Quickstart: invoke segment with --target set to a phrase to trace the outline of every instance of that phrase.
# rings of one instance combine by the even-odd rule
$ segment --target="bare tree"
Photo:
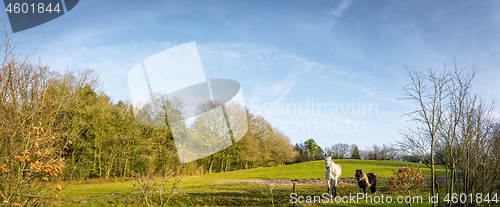
[[[440,136],[438,147],[443,154],[443,162],[448,164],[447,169],[451,169],[451,178],[450,187],[451,188],[447,188],[451,196],[453,193],[454,185],[457,181],[455,171],[457,162],[463,155],[465,149],[465,145],[459,145],[460,142],[465,143],[471,137],[467,125],[468,117],[476,100],[470,96],[470,90],[473,78],[474,78],[476,71],[473,71],[472,74],[466,76],[462,76],[463,70],[458,71],[455,63],[455,68],[454,72],[450,74],[451,78],[450,85],[450,97],[446,118],[444,123],[445,127],[440,130]],[[448,187],[448,179],[446,176],[446,186]]]
[[[327,150],[327,153],[331,155],[333,159],[345,159],[349,157],[350,150],[350,146],[347,144],[342,143],[339,143],[335,144]]]
[[[438,133],[443,126],[446,100],[449,95],[448,84],[450,81],[450,77],[445,65],[443,69],[427,69],[423,70],[409,69],[405,64],[405,67],[412,82],[403,88],[405,95],[405,99],[413,101],[417,104],[417,109],[406,114],[413,121],[420,124],[416,129],[410,129],[402,132],[403,140],[399,143],[402,148],[412,150],[417,150],[428,158],[429,162],[425,163],[431,168],[432,188],[432,196],[436,195],[436,182],[434,161],[435,147],[438,137]]]
[[[455,71],[438,70],[412,71],[408,70],[413,83],[404,88],[408,99],[416,101],[419,105],[419,109],[407,114],[412,120],[421,124],[415,129],[409,129],[401,132],[403,139],[398,144],[409,153],[423,156],[424,163],[430,167],[432,175],[433,195],[439,186],[435,179],[434,166],[436,161],[446,164],[446,183],[447,195],[452,195],[456,193],[474,194],[478,193],[493,192],[496,186],[495,182],[498,178],[499,161],[495,154],[495,139],[498,135],[494,128],[498,125],[493,116],[493,104],[489,105],[479,95],[471,93],[472,81],[477,71],[473,69],[471,73],[464,73],[464,69],[458,70],[455,63]],[[459,204],[463,206],[475,205],[475,201]],[[448,182],[448,169],[450,170],[451,182]]]
[[[461,179],[462,181],[459,189],[459,193],[472,194],[488,192],[492,192],[494,188],[492,184],[498,175],[498,160],[492,159],[491,153],[493,152],[493,131],[494,123],[492,107],[487,105],[484,100],[473,96],[470,106],[466,115],[464,127],[462,127],[462,138],[461,138],[457,148],[464,149],[463,156],[458,159],[457,166],[463,177]]]

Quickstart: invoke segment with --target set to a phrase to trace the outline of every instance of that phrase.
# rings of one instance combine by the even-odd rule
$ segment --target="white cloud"
[[[324,14],[322,18],[320,18],[315,22],[306,22],[302,24],[302,27],[307,31],[315,31],[326,36],[330,35],[331,30],[335,27],[336,22],[352,4],[353,0],[342,0],[340,4],[337,6],[331,9],[327,10]]]
[[[313,62],[272,46],[261,44],[243,43],[233,44],[212,43],[208,44],[199,45],[200,56],[207,74],[208,78],[235,77],[239,77],[244,82],[250,82],[254,86],[251,98],[258,99],[262,97],[271,97],[277,102],[281,101],[292,89],[295,85],[300,76],[317,67],[321,67],[320,63]]]
[[[344,11],[345,11],[349,8],[353,1],[354,0],[342,0],[341,4],[332,12],[333,15],[337,17],[341,17]]]

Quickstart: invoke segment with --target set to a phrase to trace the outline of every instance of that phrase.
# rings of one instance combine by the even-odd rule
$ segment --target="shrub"
[[[388,182],[389,180],[389,184],[387,188],[391,193],[398,192],[402,192],[400,191],[407,192],[409,196],[413,190],[417,193],[426,186],[425,180],[422,172],[419,168],[409,167],[400,167],[396,169],[393,169],[395,177],[389,177]]]

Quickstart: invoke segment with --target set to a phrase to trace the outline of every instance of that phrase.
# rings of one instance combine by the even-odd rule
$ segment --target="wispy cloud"
[[[341,4],[332,12],[333,15],[337,17],[341,17],[344,12],[345,11],[349,8],[353,1],[354,0],[342,0]]]
[[[236,43],[230,44],[218,43],[198,44],[201,57],[207,78],[228,78],[235,79],[248,87],[242,89],[246,91],[245,96],[251,100],[259,99],[264,102],[272,104],[271,110],[279,103],[283,101],[296,87],[304,87],[300,85],[301,79],[307,76],[315,78],[324,83],[324,88],[341,88],[373,97],[380,97],[384,96],[377,91],[378,84],[374,77],[364,73],[358,73],[354,70],[344,70],[331,64],[311,60],[269,45],[250,43]],[[303,83],[312,84],[306,78]],[[292,97],[292,101],[298,97]]]
[[[320,63],[314,62],[285,51],[275,47],[263,44],[242,43],[234,44],[211,43],[207,44],[199,45],[200,55],[208,78],[233,77],[237,77],[241,79],[242,83],[248,83],[253,86],[252,99],[267,98],[273,99],[273,102],[280,102],[293,88],[296,84],[298,79],[303,75],[314,69],[322,66]],[[248,77],[254,77],[249,80]]]
[[[281,102],[283,99],[291,90],[296,84],[297,80],[301,77],[300,76],[308,72],[315,67],[319,66],[319,64],[317,63],[304,61],[301,65],[296,68],[292,69],[286,78],[282,80],[275,82],[272,88],[274,93],[280,96],[275,100],[274,104]]]
[[[353,0],[342,0],[340,4],[334,7],[330,8],[325,11],[324,12],[323,17],[319,18],[316,22],[308,22],[303,24],[302,26],[309,31],[316,31],[320,33],[320,34],[329,35],[334,27],[339,18],[341,18],[344,13],[346,12],[353,2]]]
[[[291,69],[287,76],[283,79],[276,81],[267,86],[268,87],[259,85],[254,93],[254,98],[258,98],[258,96],[265,95],[269,95],[273,96],[274,100],[271,109],[272,111],[278,103],[281,103],[284,98],[288,95],[292,88],[296,86],[297,82],[302,75],[307,73],[312,69],[321,67],[321,64],[313,62],[309,62],[304,60],[296,67]]]
[[[255,85],[254,92],[252,95],[252,99],[258,99],[263,96],[270,96],[269,98],[273,99],[273,105],[274,105],[282,101],[296,85],[301,76],[307,73],[315,68],[321,67],[321,64],[319,63],[309,61],[291,56],[293,57],[288,57],[293,61],[294,67],[285,69],[287,73],[283,73],[283,75],[279,75],[275,76],[273,81],[269,82],[262,82]]]

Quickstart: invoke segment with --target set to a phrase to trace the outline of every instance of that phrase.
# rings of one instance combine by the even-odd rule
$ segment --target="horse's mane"
[[[367,175],[361,170],[358,171],[357,169],[356,176],[358,176],[358,172],[360,172],[359,175],[359,179],[363,179],[367,177]]]

